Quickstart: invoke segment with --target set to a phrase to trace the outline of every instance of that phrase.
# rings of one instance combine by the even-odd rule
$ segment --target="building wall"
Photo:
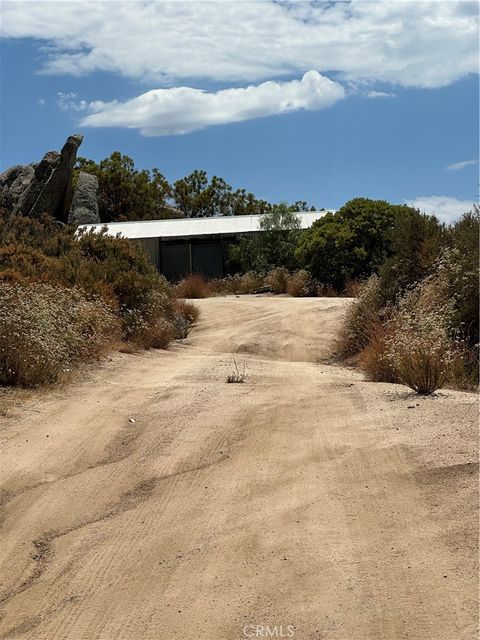
[[[198,273],[210,278],[226,276],[228,245],[235,239],[224,239],[218,238],[194,238],[183,240],[164,240],[157,238],[149,238],[139,239],[150,260],[169,281],[177,281],[192,273]]]

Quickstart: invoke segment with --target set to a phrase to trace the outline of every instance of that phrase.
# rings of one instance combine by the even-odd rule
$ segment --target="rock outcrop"
[[[72,199],[72,180],[77,150],[84,137],[80,135],[73,135],[68,138],[60,153],[55,151],[47,152],[41,161],[36,165],[19,166],[13,167],[0,175],[0,205],[15,213],[39,218],[44,212],[54,217],[59,221],[66,222]]]
[[[12,212],[16,209],[16,206],[22,195],[30,183],[33,177],[35,169],[35,165],[15,165],[0,175],[0,207],[4,208]]]
[[[99,210],[99,185],[97,177],[93,175],[80,171],[68,217],[68,222],[76,225],[100,223]]]

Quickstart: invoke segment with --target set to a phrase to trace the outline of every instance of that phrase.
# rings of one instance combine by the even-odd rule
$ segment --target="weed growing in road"
[[[233,359],[234,371],[228,375],[227,374],[226,381],[228,383],[244,383],[246,379],[247,375],[246,371],[246,367],[245,363],[242,370],[240,370],[237,363],[235,359]]]

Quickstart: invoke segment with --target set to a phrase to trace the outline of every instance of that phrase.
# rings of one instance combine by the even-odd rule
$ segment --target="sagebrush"
[[[41,283],[10,283],[0,281],[0,383],[8,385],[33,386],[56,381],[63,373],[79,362],[95,360],[117,344],[121,336],[121,324],[119,318],[107,304],[99,298],[86,299],[82,291]]]

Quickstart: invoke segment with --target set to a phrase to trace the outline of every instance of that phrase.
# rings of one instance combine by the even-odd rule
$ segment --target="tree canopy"
[[[314,277],[324,284],[339,290],[343,289],[349,279],[363,279],[378,271],[380,267],[392,252],[392,237],[396,218],[402,213],[414,210],[402,205],[394,205],[382,200],[372,200],[364,198],[356,198],[348,202],[335,213],[329,213],[313,223],[312,227],[302,234],[297,249],[296,254],[301,263],[309,269]]]
[[[116,151],[98,163],[80,156],[76,166],[76,172],[82,171],[96,175],[99,181],[101,206],[100,213],[103,222],[126,220],[158,219],[176,217],[198,217],[263,214],[274,210],[278,205],[256,198],[254,194],[244,189],[234,189],[222,178],[218,176],[209,177],[206,171],[197,170],[171,184],[158,169],[146,170],[136,169],[134,162],[131,158]],[[310,208],[305,201],[298,201],[288,206],[290,211],[306,211]]]
[[[261,233],[250,235],[241,239],[240,243],[230,248],[230,266],[232,270],[264,272],[272,268],[280,266],[292,269],[296,267],[295,249],[300,231],[300,222],[297,215],[291,210],[286,203],[280,203],[262,216],[260,224]]]

